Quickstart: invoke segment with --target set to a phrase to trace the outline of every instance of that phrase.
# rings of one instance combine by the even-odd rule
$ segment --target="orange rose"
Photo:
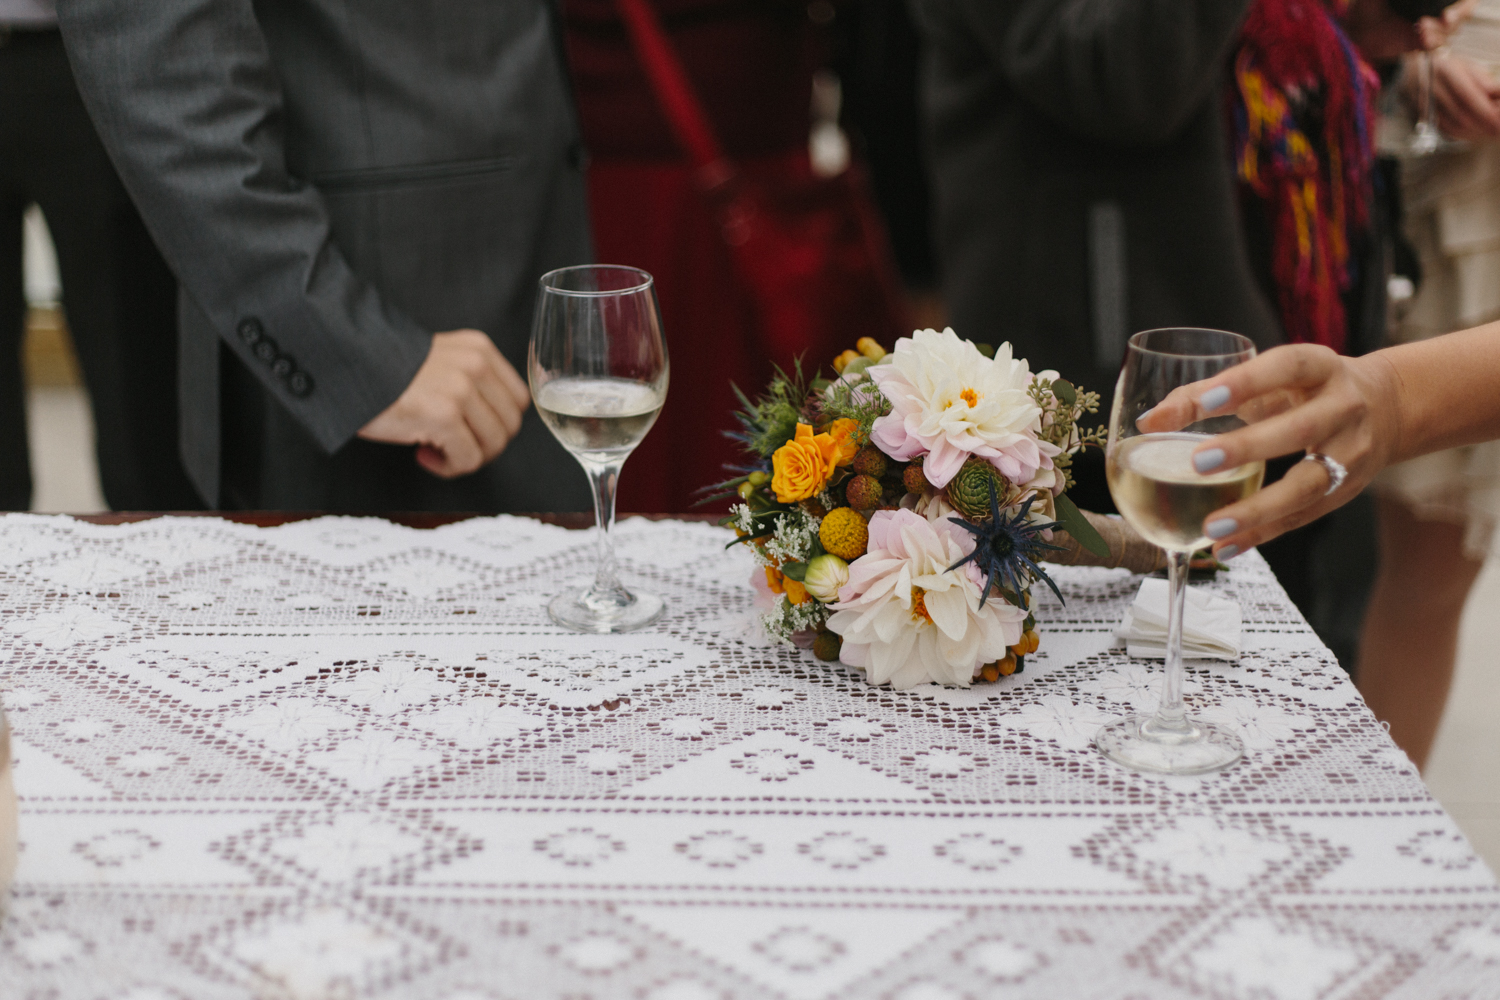
[[[815,496],[827,481],[836,467],[840,446],[829,433],[814,434],[811,425],[798,423],[794,438],[776,451],[772,456],[773,466],[772,488],[779,502],[791,503]]]
[[[800,605],[809,599],[809,595],[803,584],[787,576],[784,580],[785,594],[792,605]]]
[[[784,585],[785,579],[782,573],[777,569],[770,567],[765,567],[765,574],[768,587],[774,593],[779,594],[784,593],[785,589]]]
[[[836,465],[840,467],[850,464],[860,448],[855,436],[858,430],[858,423],[850,418],[839,418],[828,427],[827,432],[833,439],[838,446]]]

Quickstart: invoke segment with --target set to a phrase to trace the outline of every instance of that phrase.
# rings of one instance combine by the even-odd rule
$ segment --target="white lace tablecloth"
[[[1242,603],[1248,648],[1238,663],[1193,668],[1187,696],[1200,715],[1238,728],[1249,750],[1243,764],[1211,778],[1146,778],[1109,765],[1089,744],[1100,722],[1153,702],[1157,665],[1128,660],[1111,635],[1139,581],[1119,571],[1056,569],[1066,609],[1040,589],[1043,646],[1021,675],[975,690],[874,690],[854,671],[755,641],[748,560],[711,525],[631,520],[618,529],[624,572],[669,599],[665,623],[642,634],[603,638],[563,633],[545,621],[544,599],[592,565],[592,536],[517,518],[480,519],[422,532],[376,520],[323,518],[265,530],[209,518],[161,519],[117,527],[17,514],[0,519],[0,694],[13,719],[23,847],[16,885],[0,935],[0,998],[7,1000],[631,998],[1235,998],[1249,1000],[1500,998],[1500,888],[1253,553],[1209,587]]]

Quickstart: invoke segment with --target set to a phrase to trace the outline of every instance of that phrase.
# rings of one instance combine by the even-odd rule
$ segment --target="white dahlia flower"
[[[868,552],[850,565],[850,580],[840,591],[841,602],[833,605],[827,627],[844,637],[840,657],[845,664],[864,669],[870,682],[905,689],[927,682],[969,687],[977,667],[999,659],[1021,638],[1026,612],[997,597],[979,603],[984,580],[972,562],[954,571],[946,570],[974,549],[973,537],[945,519],[931,520],[906,509],[876,511],[871,520]]]
[[[950,327],[939,333],[929,328],[897,341],[891,363],[870,367],[867,372],[892,404],[892,411],[874,422],[871,438],[884,453],[903,462],[924,454],[923,474],[935,487],[944,487],[971,454],[988,460],[1011,482],[1022,486],[1043,478],[1039,473],[1053,468],[1052,458],[1061,449],[1038,439],[1042,411],[1027,393],[1033,378],[1026,361],[1013,359],[1011,345],[1002,343],[993,359],[984,357],[972,342],[960,339]]]

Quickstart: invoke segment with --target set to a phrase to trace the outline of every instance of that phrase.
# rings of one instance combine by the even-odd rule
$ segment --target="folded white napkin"
[[[1239,656],[1241,641],[1241,610],[1236,602],[1212,595],[1205,591],[1188,587],[1185,598],[1185,617],[1183,633],[1183,651],[1185,657],[1233,660]],[[1165,659],[1169,584],[1164,579],[1148,578],[1143,581],[1137,597],[1127,612],[1116,635],[1126,643],[1128,654],[1133,657]]]

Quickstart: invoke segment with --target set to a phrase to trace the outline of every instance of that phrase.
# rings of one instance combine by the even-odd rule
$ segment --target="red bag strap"
[[[656,12],[647,0],[614,0],[650,85],[676,138],[692,162],[700,184],[710,190],[721,187],[738,173],[726,154],[679,56],[665,32]]]

